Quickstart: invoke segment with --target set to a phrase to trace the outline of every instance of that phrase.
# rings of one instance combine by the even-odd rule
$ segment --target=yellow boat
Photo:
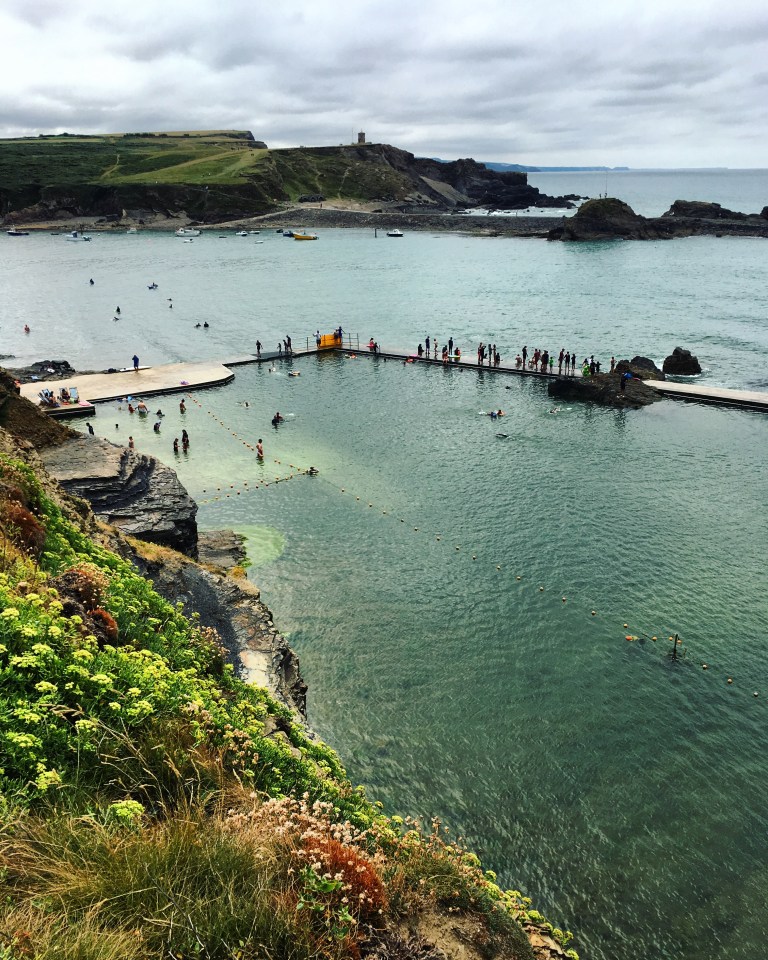
[[[317,235],[304,233],[300,233],[294,232],[292,237],[296,240],[314,240],[318,239]]]

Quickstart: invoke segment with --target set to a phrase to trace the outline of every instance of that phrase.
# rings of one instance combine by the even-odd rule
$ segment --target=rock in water
[[[622,359],[616,364],[615,371],[621,373],[628,371],[641,380],[665,380],[665,375],[663,371],[659,369],[653,361],[648,358],[640,356],[635,356],[630,360]]]
[[[638,408],[663,399],[654,388],[646,386],[640,379],[633,378],[626,383],[625,389],[621,391],[621,376],[615,374],[598,374],[593,377],[582,378],[578,377],[558,378],[548,383],[548,395],[556,399],[572,401],[587,401],[602,405],[623,408]]]
[[[698,359],[687,349],[676,347],[671,355],[666,357],[663,364],[663,370],[665,374],[684,376],[698,375],[702,372]]]
[[[584,203],[573,217],[563,219],[562,224],[550,232],[549,238],[570,241],[588,241],[612,239],[665,239],[670,236],[670,232],[658,226],[653,220],[649,220],[635,213],[629,205],[617,199],[605,198],[590,200]]]

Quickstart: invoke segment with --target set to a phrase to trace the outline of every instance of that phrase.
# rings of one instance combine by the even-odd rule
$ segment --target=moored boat
[[[65,239],[69,241],[90,241],[91,237],[76,230],[75,230],[65,235]]]
[[[201,231],[198,229],[186,227],[181,227],[175,231],[175,235],[178,237],[188,238],[191,237],[198,237],[201,235]]]
[[[396,228],[387,232],[387,237],[403,237],[404,235],[400,230]]]
[[[6,230],[6,234],[9,236],[28,236],[29,232],[13,228]]]
[[[300,233],[294,232],[292,237],[296,240],[317,240],[319,236],[312,234],[304,233]]]

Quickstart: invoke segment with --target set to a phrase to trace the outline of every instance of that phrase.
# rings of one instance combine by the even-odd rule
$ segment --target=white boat
[[[249,235],[259,235],[260,231],[258,230],[252,230],[248,231]]]
[[[394,229],[387,232],[387,237],[402,237],[405,235],[398,229]]]
[[[76,230],[65,235],[65,240],[72,241],[90,241],[91,237]]]
[[[201,235],[201,231],[198,229],[186,227],[181,227],[175,232],[175,236],[180,237],[188,238],[189,237],[198,237]]]
[[[248,236],[248,235],[247,231],[243,230],[236,232],[236,236],[243,236],[241,237]]]
[[[135,227],[129,227],[126,232],[127,234],[132,235],[138,234],[138,229]]]
[[[28,231],[25,231],[14,228],[6,230],[7,236],[29,236]]]

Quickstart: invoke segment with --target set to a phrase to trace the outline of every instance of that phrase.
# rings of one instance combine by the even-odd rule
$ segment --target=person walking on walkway
[[[522,349],[522,366],[523,370],[527,370],[527,359],[528,353],[526,344]]]
[[[132,359],[134,371],[138,372],[139,368],[139,358],[135,353]]]

